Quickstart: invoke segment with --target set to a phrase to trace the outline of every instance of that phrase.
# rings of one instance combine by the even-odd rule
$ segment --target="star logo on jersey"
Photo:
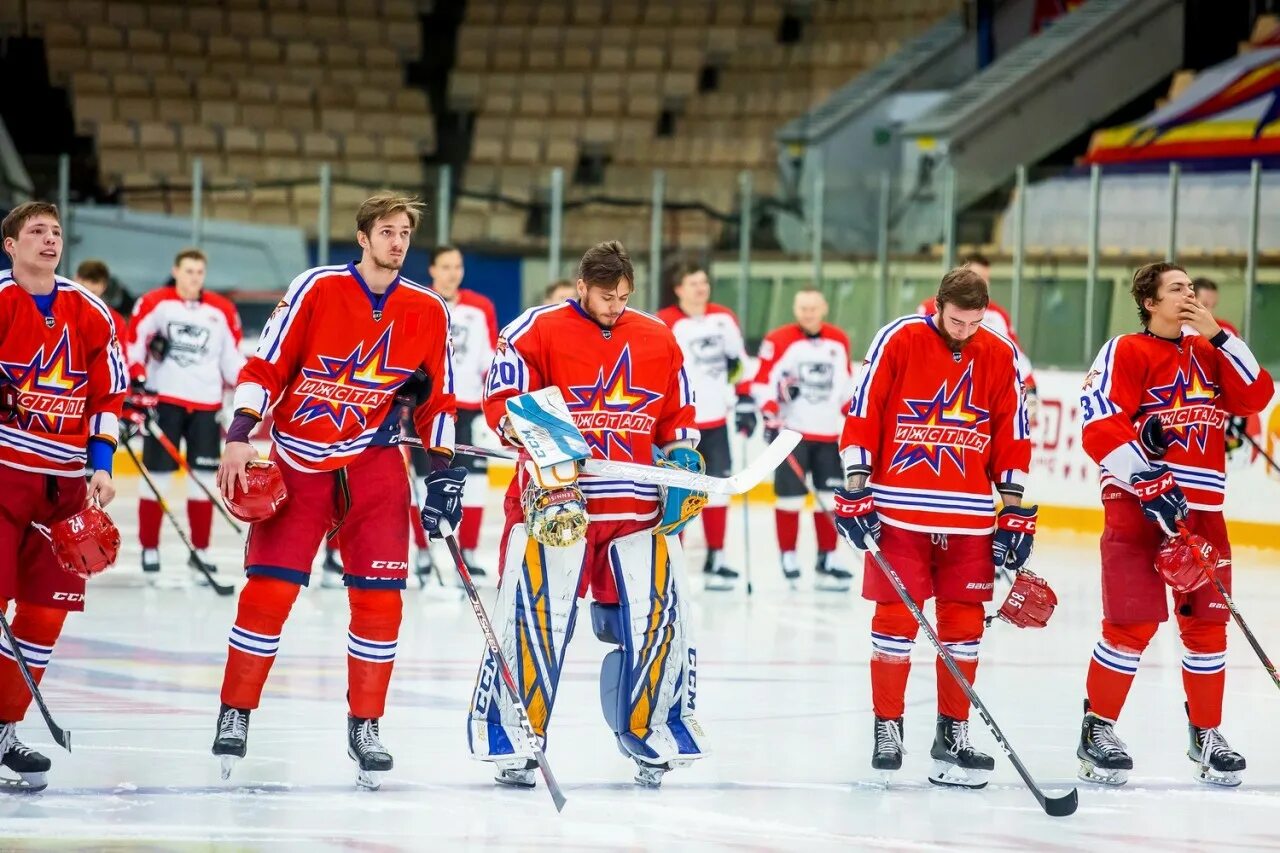
[[[648,406],[661,398],[663,394],[632,384],[632,361],[628,345],[624,349],[607,376],[602,366],[595,384],[588,386],[571,386],[567,389],[572,397],[567,403],[575,423],[592,449],[609,459],[612,446],[632,457],[632,445],[630,437],[634,433],[651,434],[656,421],[655,417],[642,413]]]
[[[382,405],[414,371],[387,365],[392,323],[366,353],[363,348],[364,342],[358,343],[350,354],[342,358],[320,355],[321,368],[303,367],[301,381],[293,393],[303,398],[293,417],[302,424],[327,416],[338,429],[344,428],[349,414],[362,429],[368,427],[367,414]]]
[[[931,399],[903,399],[908,411],[898,415],[893,438],[898,445],[890,466],[901,472],[921,464],[926,465],[936,474],[941,474],[945,459],[950,459],[963,475],[965,471],[964,451],[984,453],[991,437],[977,431],[978,426],[989,421],[989,411],[974,405],[972,401],[973,384],[971,363],[952,389],[944,381]]]
[[[1210,429],[1223,428],[1228,415],[1216,406],[1217,390],[1192,353],[1186,373],[1180,366],[1172,383],[1147,389],[1148,401],[1140,410],[1156,413],[1160,420],[1166,442],[1170,447],[1177,446],[1191,451],[1193,441],[1200,452],[1204,452]]]
[[[47,432],[59,432],[68,419],[75,420],[83,416],[88,372],[75,370],[72,366],[69,330],[64,328],[58,341],[47,355],[43,345],[29,362],[0,362],[0,375],[9,387],[5,402],[15,415],[17,424],[22,429],[36,429]]]

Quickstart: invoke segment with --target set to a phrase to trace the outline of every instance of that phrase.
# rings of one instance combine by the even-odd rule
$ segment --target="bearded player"
[[[1114,729],[1145,648],[1169,614],[1167,586],[1171,588],[1183,648],[1182,674],[1190,741],[1187,753],[1203,782],[1236,786],[1247,763],[1220,732],[1225,681],[1227,608],[1220,594],[1179,549],[1180,525],[1207,541],[1217,574],[1230,594],[1231,550],[1222,510],[1226,482],[1224,436],[1229,416],[1247,416],[1263,410],[1275,392],[1273,382],[1243,340],[1223,328],[1193,292],[1193,283],[1181,266],[1160,262],[1136,270],[1131,289],[1144,329],[1106,342],[1086,377],[1080,398],[1084,450],[1100,465],[1104,526],[1101,542],[1103,634],[1094,650],[1087,677],[1085,711],[1078,751],[1081,779],[1111,785],[1124,784],[1134,762]]]
[[[696,654],[690,634],[683,559],[678,533],[705,503],[705,495],[618,480],[565,478],[555,481],[523,459],[508,491],[495,622],[537,736],[545,739],[579,596],[592,590],[591,627],[598,638],[615,648],[604,657],[601,675],[602,706],[621,752],[636,763],[638,784],[657,788],[664,773],[702,757],[701,730],[694,718]],[[607,241],[587,251],[579,265],[575,300],[530,309],[503,330],[486,387],[485,412],[489,425],[506,438],[506,403],[511,397],[538,389],[558,388],[595,457],[702,470],[692,398],[680,348],[670,330],[659,319],[627,307],[635,287],[631,261],[620,243]],[[486,653],[479,673],[468,730],[472,757],[496,764],[498,783],[532,788],[535,764],[491,655]],[[568,516],[577,512],[575,536],[547,536],[548,519]]]
[[[357,239],[364,252],[360,262],[310,269],[296,278],[264,328],[256,354],[241,372],[235,396],[235,415],[218,472],[218,484],[230,510],[251,522],[245,557],[246,582],[230,634],[213,753],[222,760],[224,779],[246,753],[250,712],[256,709],[280,644],[283,626],[301,587],[309,584],[312,562],[325,536],[340,527],[340,549],[350,608],[347,663],[348,753],[358,764],[358,785],[377,788],[379,773],[392,769],[392,757],[380,739],[380,725],[396,652],[408,566],[410,487],[399,446],[401,401],[407,401],[419,434],[425,438],[433,468],[426,478],[422,524],[436,536],[441,517],[457,524],[465,469],[451,467],[454,417],[447,306],[436,293],[399,275],[422,209],[416,200],[379,193],[363,203],[357,214]],[[269,410],[273,415],[271,458],[264,469],[248,435]]]

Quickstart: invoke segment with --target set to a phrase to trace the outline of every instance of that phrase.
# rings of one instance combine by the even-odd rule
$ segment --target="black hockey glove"
[[[398,405],[406,406],[411,412],[430,398],[432,390],[432,383],[424,369],[419,368],[396,390],[395,401]]]
[[[1137,427],[1139,441],[1149,459],[1154,460],[1162,459],[1168,450],[1168,446],[1164,434],[1163,428],[1157,415],[1149,414],[1139,420]]]
[[[1175,481],[1172,473],[1166,466],[1159,466],[1150,470],[1135,474],[1130,481],[1142,505],[1142,511],[1147,520],[1157,524],[1167,536],[1178,536],[1178,522],[1187,517],[1189,509],[1185,496]]]
[[[993,538],[993,561],[997,570],[1004,569],[1019,571],[1024,567],[1032,552],[1034,535],[1036,531],[1038,506],[1024,507],[1004,506],[997,516],[997,529]]]
[[[865,487],[857,489],[834,488],[835,523],[838,530],[855,549],[866,550],[865,537],[870,536],[877,544],[880,538],[881,526],[870,488]]]
[[[756,404],[751,395],[738,395],[735,407],[735,430],[748,438],[753,434],[759,421]]]
[[[164,361],[167,356],[169,349],[169,340],[165,336],[157,334],[150,339],[147,346],[149,357],[154,360],[160,362]]]
[[[421,520],[424,529],[431,538],[443,538],[444,532],[440,529],[442,520],[446,522],[451,530],[456,530],[461,521],[463,513],[461,500],[467,469],[462,467],[454,467],[435,471],[425,478],[425,495],[421,512]]]

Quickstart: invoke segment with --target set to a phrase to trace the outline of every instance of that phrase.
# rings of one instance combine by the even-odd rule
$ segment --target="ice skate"
[[[781,554],[781,566],[784,577],[793,590],[796,589],[801,572],[797,554],[793,551],[786,551]]]
[[[212,748],[212,754],[219,758],[221,766],[221,777],[224,781],[229,779],[235,764],[247,754],[247,740],[250,712],[222,704],[218,717],[215,738]]]
[[[483,578],[487,576],[487,571],[476,561],[474,549],[464,549],[462,552],[463,560],[467,568],[473,579]]]
[[[336,589],[346,585],[342,579],[342,563],[338,558],[338,548],[324,548],[324,561],[321,565],[320,580],[320,586],[325,589]]]
[[[536,778],[535,773],[537,765],[533,759],[513,758],[495,763],[496,771],[494,781],[499,784],[510,787],[530,789],[536,787]]]
[[[415,555],[415,559],[414,572],[420,588],[425,588],[428,584],[432,572],[437,571],[428,548],[424,547],[418,550]]]
[[[1188,757],[1196,766],[1197,779],[1208,784],[1226,787],[1238,787],[1241,783],[1240,772],[1246,769],[1246,761],[1244,757],[1231,748],[1218,728],[1201,728],[1188,723],[1190,742],[1187,753]]]
[[[969,725],[967,720],[960,720],[939,714],[935,738],[930,753],[934,761],[933,771],[929,776],[929,781],[938,785],[979,789],[985,787],[994,768],[994,759],[974,748],[969,739]]]
[[[379,738],[379,719],[361,718],[348,716],[348,755],[358,763],[357,785],[368,790],[378,790],[381,785],[381,777],[383,773],[392,769],[394,765],[392,757]]]
[[[17,775],[17,779],[0,776],[0,791],[15,793],[37,793],[47,788],[47,774],[51,767],[50,759],[19,741],[16,734],[16,723],[0,723],[0,766]]]
[[[723,550],[708,550],[703,569],[704,585],[705,590],[721,591],[730,590],[735,587],[740,573],[724,565]]]
[[[876,717],[874,721],[873,754],[871,760],[871,767],[880,773],[883,781],[887,785],[894,771],[900,770],[905,749],[903,745],[903,718],[889,719]]]
[[[834,552],[819,552],[818,558],[815,568],[815,588],[819,590],[840,592],[849,591],[853,575],[848,571],[833,564]]]
[[[152,586],[156,586],[161,566],[158,549],[150,548],[143,548],[141,555],[141,567],[148,584]]]
[[[1105,785],[1120,786],[1126,782],[1133,763],[1126,746],[1114,733],[1114,722],[1092,712],[1086,699],[1085,712],[1077,754],[1080,761],[1078,776],[1081,780]]]
[[[672,762],[660,765],[649,764],[634,758],[637,768],[634,778],[634,782],[641,787],[652,789],[657,789],[661,787],[663,777],[673,766]]]

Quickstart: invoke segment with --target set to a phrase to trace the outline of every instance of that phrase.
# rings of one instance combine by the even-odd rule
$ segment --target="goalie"
[[[575,625],[578,597],[592,591],[591,628],[598,638],[615,647],[602,661],[601,706],[622,753],[638,765],[636,783],[657,788],[665,771],[703,757],[702,732],[694,718],[696,654],[690,633],[683,552],[677,534],[706,504],[705,494],[626,481],[591,478],[578,482],[573,461],[539,468],[522,452],[519,470],[508,491],[494,625],[537,736],[545,741],[567,644]],[[670,330],[660,320],[626,306],[635,289],[631,260],[619,242],[606,242],[589,249],[579,264],[576,299],[528,310],[502,332],[486,385],[484,411],[489,424],[511,444],[521,444],[520,433],[508,414],[509,398],[541,389],[558,389],[594,457],[703,470],[692,402],[681,351]],[[476,759],[495,763],[497,783],[532,788],[535,764],[492,656],[487,651],[478,675],[468,729],[470,751]],[[533,413],[542,426],[549,423],[547,412]]]

